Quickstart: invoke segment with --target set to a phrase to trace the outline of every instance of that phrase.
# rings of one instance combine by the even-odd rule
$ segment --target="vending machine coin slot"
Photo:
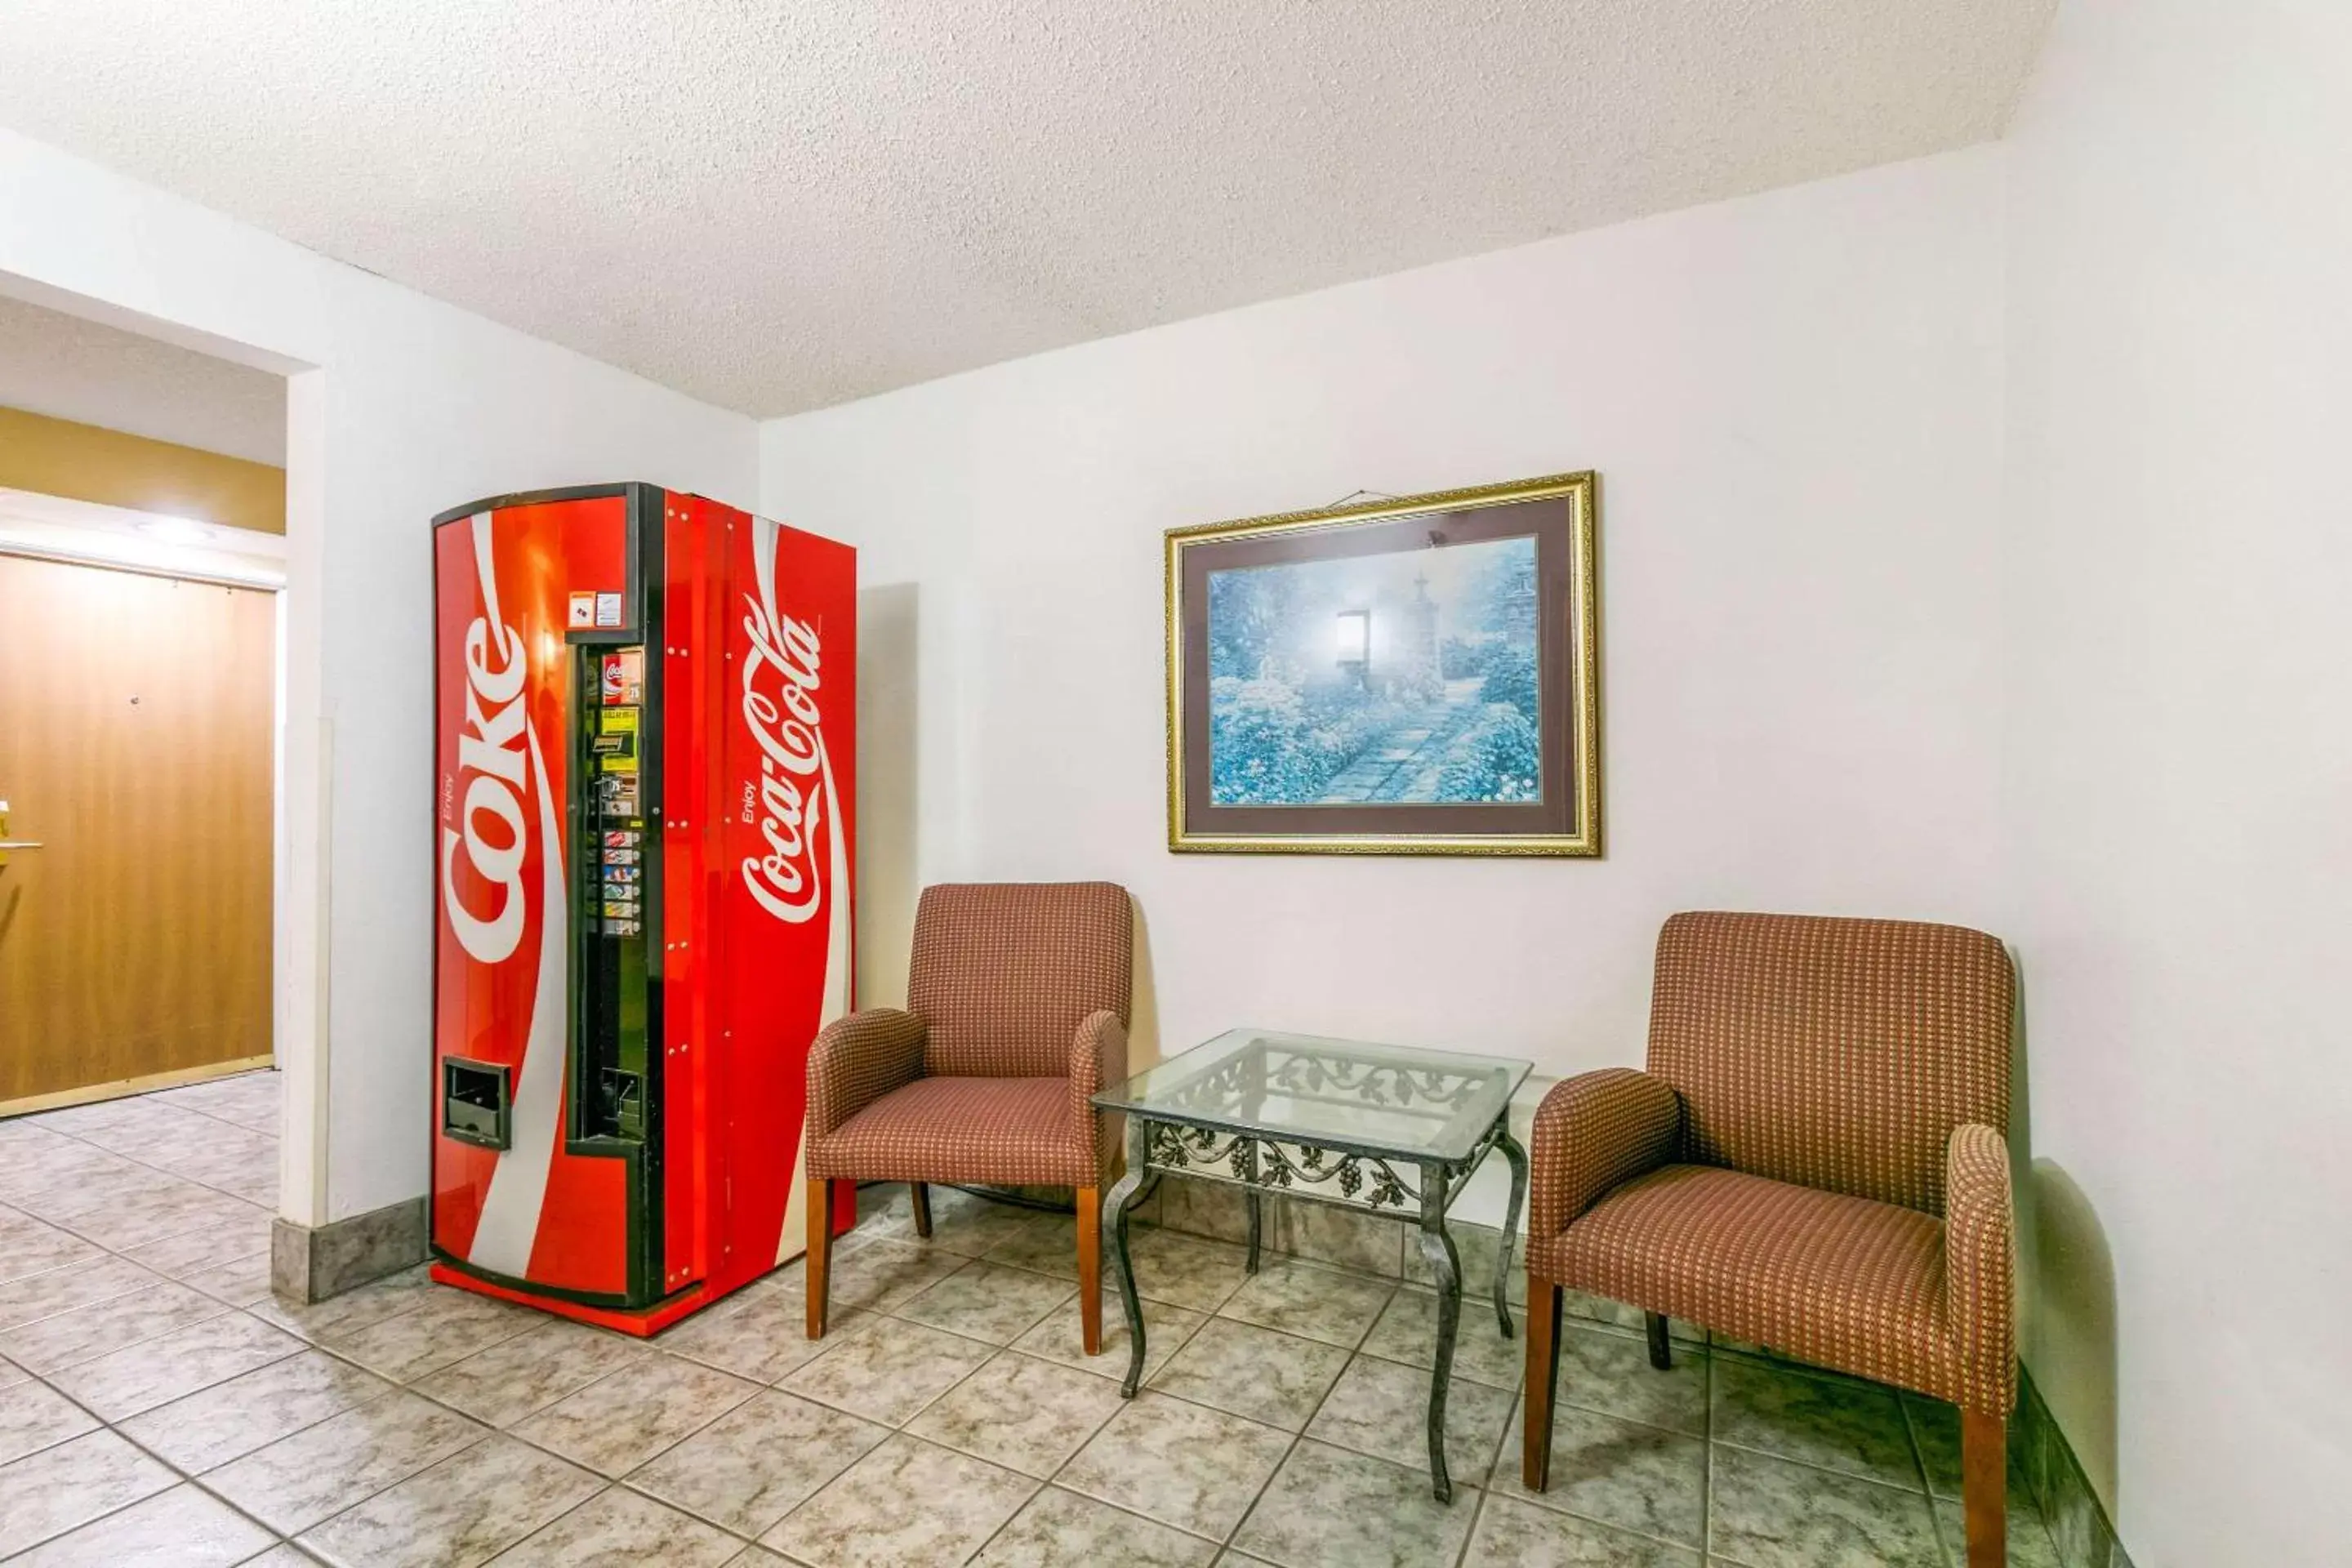
[[[644,1135],[644,1105],[642,1079],[634,1073],[607,1068],[604,1072],[604,1103],[609,1106],[616,1130],[621,1136],[641,1141]]]

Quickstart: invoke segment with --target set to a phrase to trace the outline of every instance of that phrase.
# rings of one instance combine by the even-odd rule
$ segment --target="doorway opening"
[[[0,1118],[54,1110],[274,1066],[272,1005],[283,743],[286,383],[281,375],[0,296]]]

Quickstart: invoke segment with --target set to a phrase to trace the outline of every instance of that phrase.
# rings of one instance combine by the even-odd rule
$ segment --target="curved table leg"
[[[1445,1408],[1460,1310],[1461,1274],[1458,1251],[1444,1225],[1446,1177],[1444,1168],[1428,1164],[1422,1167],[1422,1207],[1420,1244],[1423,1257],[1438,1285],[1438,1322],[1427,1422],[1429,1452],[1434,1495],[1441,1502],[1451,1502],[1453,1490],[1445,1456]]]
[[[1514,1248],[1528,1189],[1528,1168],[1527,1152],[1507,1131],[1507,1110],[1505,1128],[1498,1133],[1497,1143],[1509,1165],[1511,1182],[1506,1221],[1498,1247],[1494,1292],[1494,1302],[1502,1337],[1508,1339],[1514,1336],[1514,1326],[1507,1301],[1507,1287]]]
[[[1129,1249],[1128,1213],[1157,1182],[1158,1174],[1146,1163],[1147,1142],[1142,1123],[1131,1114],[1129,1119],[1127,1170],[1103,1198],[1101,1222],[1110,1242],[1113,1268],[1130,1341],[1130,1365],[1121,1388],[1122,1397],[1134,1398],[1141,1380],[1145,1361],[1145,1331]]]

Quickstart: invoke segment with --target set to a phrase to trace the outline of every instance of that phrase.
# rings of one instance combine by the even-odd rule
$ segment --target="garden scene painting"
[[[1210,800],[1218,806],[1518,804],[1541,800],[1537,542],[1531,534],[1429,548],[1210,572],[1207,583]]]

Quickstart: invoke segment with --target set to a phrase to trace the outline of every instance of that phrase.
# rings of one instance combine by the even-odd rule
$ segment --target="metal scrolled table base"
[[[1509,1134],[1506,1120],[1500,1118],[1496,1128],[1465,1161],[1419,1163],[1421,1256],[1438,1285],[1438,1324],[1427,1416],[1427,1433],[1433,1495],[1441,1501],[1451,1502],[1454,1489],[1444,1454],[1445,1409],[1459,1323],[1462,1282],[1459,1252],[1445,1225],[1446,1207],[1488,1152],[1500,1150],[1511,1170],[1507,1220],[1499,1243],[1492,1291],[1499,1331],[1507,1340],[1516,1333],[1507,1295],[1513,1249],[1528,1177],[1526,1152]],[[1129,1337],[1129,1367],[1120,1388],[1123,1397],[1133,1398],[1141,1385],[1146,1356],[1146,1338],[1139,1296],[1136,1288],[1129,1233],[1129,1212],[1157,1186],[1163,1169],[1150,1163],[1150,1120],[1131,1111],[1128,1115],[1127,1170],[1104,1197],[1101,1215]],[[1244,1168],[1252,1179],[1245,1190],[1248,1227],[1247,1269],[1255,1273],[1260,1251],[1262,1194],[1255,1182],[1260,1164],[1252,1148]]]

